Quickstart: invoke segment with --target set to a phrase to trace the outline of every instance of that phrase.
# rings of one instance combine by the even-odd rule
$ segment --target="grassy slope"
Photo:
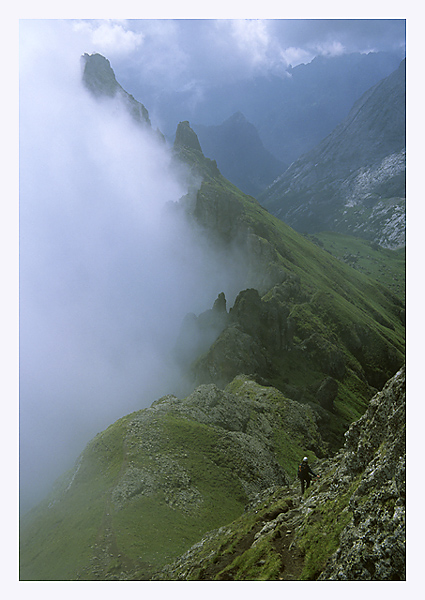
[[[236,474],[242,471],[240,451],[233,451],[227,430],[201,423],[171,407],[159,411],[143,410],[124,417],[96,436],[88,445],[81,456],[76,470],[65,475],[52,495],[24,517],[21,524],[21,580],[39,580],[106,579],[120,576],[121,571],[131,572],[133,578],[146,579],[154,572],[183,553],[207,532],[233,521],[241,514],[248,498]],[[299,456],[305,452],[304,432],[289,431],[285,419],[300,419],[293,402],[289,403],[279,391],[246,380],[237,379],[226,389],[233,397],[255,405],[255,399],[268,404],[275,415],[273,440],[278,461],[288,473],[295,474]],[[139,488],[152,486],[148,493],[140,493],[140,489],[121,502],[117,491],[130,467],[137,470]],[[185,495],[178,503],[178,494],[184,476],[194,488],[201,502],[190,505]],[[250,412],[250,427],[255,429],[258,418],[262,422],[262,410]],[[313,439],[316,431],[312,421],[305,424]],[[255,473],[247,470],[247,477],[256,477]],[[316,459],[314,452],[308,451],[312,461]],[[149,484],[151,475],[156,482]]]
[[[133,415],[120,420],[94,439],[84,451],[80,469],[68,490],[71,474],[64,478],[54,495],[30,512],[21,522],[21,578],[26,579],[48,579],[99,578],[92,565],[102,563],[101,574],[105,577],[105,568],[118,571],[123,567],[135,569],[141,579],[201,538],[202,533],[233,520],[242,512],[246,497],[232,476],[232,464],[225,451],[220,455],[217,433],[213,428],[171,414],[153,428],[160,453],[165,456],[187,454],[186,468],[207,501],[196,515],[168,506],[165,496],[166,485],[178,486],[178,481],[164,482],[149,496],[135,496],[124,511],[114,507],[110,496],[125,467],[132,461],[140,468],[149,470],[153,464],[152,453],[138,451],[127,431]],[[310,299],[303,305],[297,305],[300,328],[322,329],[328,334],[330,330],[339,335],[354,322],[366,328],[374,342],[377,364],[390,346],[401,358],[404,352],[404,332],[398,312],[402,303],[388,289],[335,258],[272,216],[252,198],[245,195],[219,175],[212,168],[199,191],[207,197],[222,195],[241,206],[240,224],[265,240],[278,252],[277,261],[289,272],[297,276]],[[358,379],[349,376],[344,382],[337,407],[351,422],[364,411],[366,401]],[[288,469],[293,469],[303,445],[283,429],[275,439],[276,451],[280,461]],[[308,375],[295,357],[295,365],[281,365],[282,369],[301,379]],[[111,552],[107,562],[100,560],[99,554],[106,545]],[[204,159],[199,156],[195,158],[202,167]],[[335,428],[342,427],[339,420]],[[109,535],[113,539],[106,544]]]
[[[405,293],[405,249],[393,250],[386,249],[366,240],[333,232],[322,232],[308,237],[335,257],[382,284],[404,301]]]
[[[225,198],[224,206],[234,204],[239,229],[252,232],[277,251],[277,263],[284,271],[297,277],[308,299],[305,303],[290,305],[291,315],[297,319],[298,342],[317,332],[326,339],[336,339],[343,350],[348,367],[344,380],[340,381],[335,413],[328,415],[329,440],[334,449],[340,444],[348,424],[362,416],[372,393],[358,373],[364,370],[371,386],[378,389],[403,365],[405,349],[405,330],[403,322],[404,304],[404,263],[402,253],[382,249],[376,250],[365,242],[331,234],[332,244],[344,244],[351,253],[360,252],[364,258],[357,260],[359,268],[355,269],[312,241],[273,216],[253,198],[243,193],[211,168],[211,162],[196,151],[184,149],[184,159],[203,173],[204,179],[198,195],[206,205],[216,203],[216,197]],[[323,380],[323,372],[306,359],[306,354],[294,352],[275,359],[274,367],[277,374],[269,382],[279,389],[284,389],[283,382],[293,385],[316,386]],[[392,290],[386,286],[391,279],[397,281]],[[225,240],[229,232],[225,228],[221,239]],[[352,346],[358,346],[353,355]],[[270,294],[263,297],[266,301]]]
[[[312,328],[320,325],[327,330],[331,329],[339,336],[354,323],[367,328],[376,339],[377,361],[381,359],[382,350],[380,346],[389,343],[400,357],[404,354],[405,331],[400,314],[404,307],[404,297],[395,294],[379,282],[339,260],[270,214],[253,198],[244,194],[220,175],[213,178],[207,177],[201,187],[200,193],[208,199],[218,195],[226,196],[228,202],[235,202],[243,209],[238,218],[241,227],[248,228],[271,245],[278,253],[278,262],[287,272],[299,277],[302,287],[313,299],[309,308],[314,308],[315,322],[311,321]],[[398,266],[399,279],[402,279],[403,265]]]
[[[82,455],[80,468],[73,484],[66,493],[70,474],[52,496],[28,513],[21,523],[21,580],[98,579],[91,564],[97,553],[95,545],[105,548],[107,532],[113,535],[113,543],[109,545],[110,559],[107,563],[109,569],[122,564],[139,570],[139,576],[144,579],[150,572],[181,553],[200,538],[205,531],[215,528],[237,517],[247,501],[241,485],[232,478],[230,462],[224,470],[216,465],[219,448],[219,436],[211,427],[167,414],[154,428],[146,431],[146,437],[157,436],[158,454],[171,457],[183,452],[187,455],[185,466],[202,494],[204,501],[201,509],[188,514],[183,510],[170,508],[165,496],[170,482],[162,481],[151,495],[138,495],[122,509],[115,505],[111,494],[126,466],[131,460],[137,468],[155,469],[152,456],[133,446],[126,427],[134,415],[130,415],[112,425],[89,444]],[[159,479],[169,477],[160,473]],[[172,485],[179,486],[177,479]]]
[[[295,483],[289,488],[282,488],[265,497],[255,508],[246,512],[223,530],[216,532],[203,545],[199,551],[194,562],[198,567],[187,569],[185,575],[188,580],[225,580],[246,581],[315,580],[323,569],[327,561],[339,547],[341,532],[351,519],[353,514],[348,510],[349,499],[359,483],[357,479],[345,493],[321,505],[313,506],[310,514],[294,527],[294,519],[290,520],[291,512],[298,505],[299,484]],[[283,517],[279,533],[273,530],[254,543],[255,537],[270,520],[279,514],[287,515],[287,523]],[[315,490],[314,486],[305,492],[306,501]],[[178,567],[172,577],[179,573]],[[295,549],[290,544],[296,544]]]
[[[371,250],[370,265],[381,259],[377,265],[378,272],[383,270],[386,257],[394,260],[395,272],[388,277],[377,277],[376,271],[366,273],[366,268],[355,270],[349,265],[338,260],[332,255],[337,253],[337,245],[331,254],[294,230],[272,215],[253,198],[243,193],[220,175],[213,178],[207,176],[199,192],[208,197],[216,194],[225,195],[229,202],[235,202],[242,206],[243,212],[240,218],[241,224],[269,242],[271,246],[278,251],[280,263],[287,271],[299,276],[307,291],[316,292],[331,293],[337,308],[346,314],[356,309],[361,320],[367,318],[367,313],[373,314],[378,311],[398,328],[395,338],[399,338],[403,328],[399,326],[399,308],[404,302],[403,288],[397,295],[385,286],[396,276],[401,286],[403,282],[404,268],[403,253],[398,261],[399,253],[385,250]],[[329,245],[335,245],[342,237],[342,243],[347,244],[347,237],[329,233],[330,238]],[[352,238],[351,252],[358,247],[364,248],[368,243]]]

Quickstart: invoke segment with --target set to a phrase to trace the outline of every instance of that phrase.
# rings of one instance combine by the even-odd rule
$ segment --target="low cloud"
[[[239,291],[237,268],[226,264],[204,242],[202,235],[189,225],[180,210],[171,210],[186,192],[186,174],[174,165],[170,150],[151,132],[138,126],[116,100],[97,101],[82,86],[80,58],[84,51],[61,23],[24,23],[21,32],[20,179],[20,438],[21,498],[23,510],[42,497],[54,479],[73,463],[87,441],[119,417],[146,406],[165,393],[183,394],[187,386],[173,360],[172,351],[186,313],[198,313],[210,308],[221,290],[230,298]]]
[[[139,49],[143,43],[144,37],[143,33],[139,32],[135,32],[130,29],[126,21],[106,20],[100,21],[77,21],[72,29],[76,32],[89,37],[94,47],[98,52],[106,54],[112,58],[116,56],[125,57]]]

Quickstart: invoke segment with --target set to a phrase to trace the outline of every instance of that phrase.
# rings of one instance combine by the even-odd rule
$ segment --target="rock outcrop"
[[[406,579],[405,516],[406,505],[405,388],[405,370],[403,367],[372,400],[365,415],[352,425],[347,433],[345,446],[334,458],[317,461],[313,470],[321,477],[301,496],[297,480],[286,488],[263,490],[247,506],[244,513],[237,521],[209,533],[177,560],[155,575],[153,579],[184,580],[289,580],[400,581]]]
[[[86,53],[82,56],[83,72],[83,82],[86,87],[95,97],[100,98],[104,97],[111,98],[117,98],[121,100],[123,104],[137,123],[150,128],[151,124],[148,111],[144,105],[139,102],[130,94],[128,94],[116,80],[114,72],[108,59],[97,53],[90,55]]]
[[[352,514],[352,518],[341,533],[339,547],[319,577],[323,580],[404,580],[406,576],[406,539],[405,522],[406,500],[406,384],[405,371],[403,367],[372,400],[365,415],[350,427],[346,435],[346,443],[331,483],[339,487],[340,495],[352,490],[347,508]]]

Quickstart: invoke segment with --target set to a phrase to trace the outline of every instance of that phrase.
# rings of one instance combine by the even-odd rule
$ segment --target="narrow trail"
[[[224,574],[222,571],[232,564],[234,560],[252,547],[263,536],[272,532],[272,542],[275,553],[280,556],[280,570],[278,578],[281,581],[291,581],[298,580],[304,565],[304,557],[295,544],[295,536],[298,526],[302,523],[303,517],[301,506],[302,500],[299,482],[295,481],[287,490],[287,494],[290,500],[287,510],[281,512],[279,509],[273,509],[263,515],[261,520],[256,522],[252,530],[235,545],[232,553],[223,556],[214,565],[210,565],[200,574],[200,579],[209,580],[213,579],[226,580],[234,580],[237,575],[237,569],[227,569]]]

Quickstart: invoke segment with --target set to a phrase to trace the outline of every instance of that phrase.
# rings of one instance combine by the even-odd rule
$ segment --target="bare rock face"
[[[343,457],[334,476],[335,481],[353,483],[357,477],[360,481],[349,501],[349,509],[353,514],[352,520],[341,533],[340,546],[320,576],[319,580],[405,580],[405,501],[406,497],[405,480],[406,469],[405,450],[405,368],[402,368],[372,400],[368,409],[362,418],[351,426],[347,433]]]
[[[405,245],[405,181],[406,169],[405,140],[405,91],[406,63],[404,59],[397,70],[370,89],[355,103],[346,118],[314,148],[294,161],[289,168],[270,185],[260,197],[260,202],[272,213],[300,232],[335,231],[374,241],[385,247],[395,249]]]
[[[236,521],[209,533],[175,562],[156,575],[153,579],[269,580],[403,581],[406,577],[405,562],[405,370],[403,367],[371,401],[367,412],[347,430],[345,446],[335,457],[316,460],[312,465],[319,477],[302,496],[296,478],[291,485],[284,488],[264,489],[247,505],[243,516]],[[291,411],[291,431],[297,430],[293,403]]]
[[[140,125],[151,128],[151,124],[148,112],[144,105],[137,101],[132,95],[127,93],[117,81],[113,70],[108,59],[97,53],[90,55],[86,53],[82,56],[83,74],[82,79],[87,90],[97,98],[107,97],[108,98],[119,98],[135,121]]]

